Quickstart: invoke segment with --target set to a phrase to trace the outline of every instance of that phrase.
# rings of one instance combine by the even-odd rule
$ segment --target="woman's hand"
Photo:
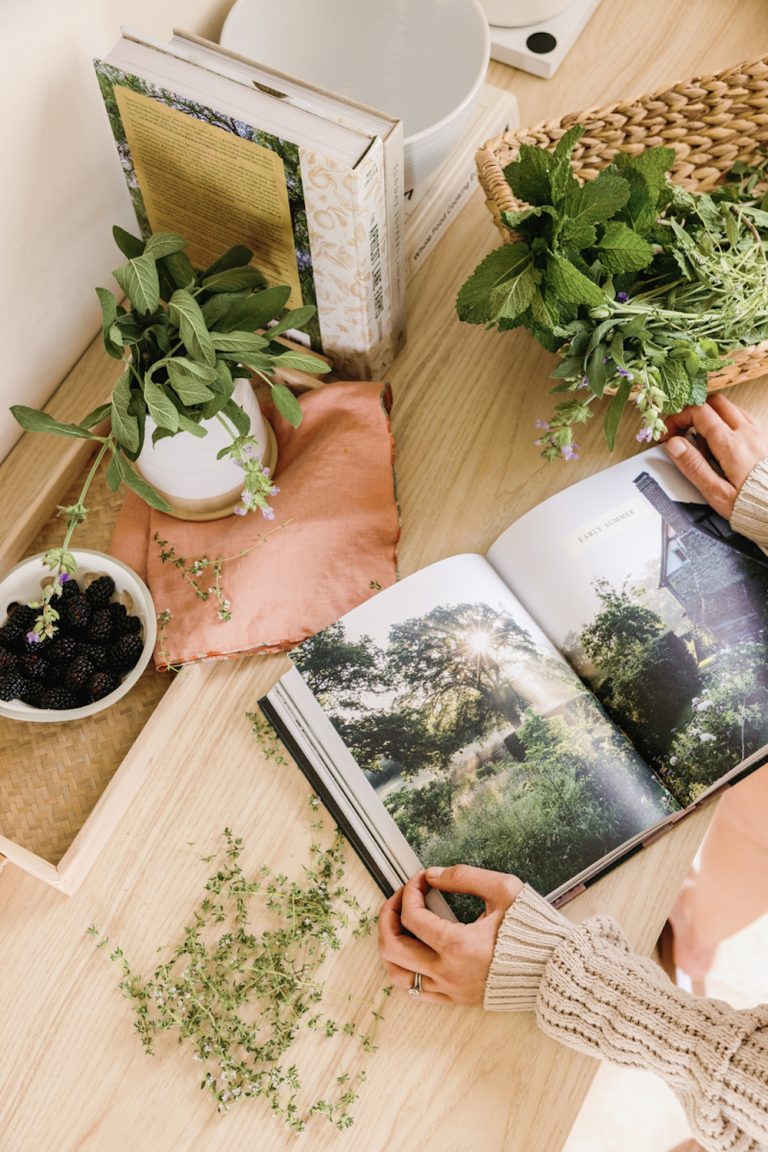
[[[748,414],[719,393],[715,393],[701,406],[689,407],[667,418],[669,437],[665,442],[666,450],[682,474],[695,485],[713,509],[726,519],[730,519],[738,492],[755,465],[768,454],[768,436]],[[691,431],[696,435],[693,439],[688,438]],[[710,454],[715,466],[707,459]]]
[[[417,874],[384,905],[379,916],[378,933],[380,954],[394,984],[405,989],[412,987],[415,972],[422,975],[421,1000],[436,1003],[452,1003],[466,1005],[482,1003],[486,978],[492,960],[497,934],[505,913],[521,891],[523,883],[514,876],[464,865],[456,865],[448,868],[430,868]],[[431,912],[426,906],[425,897],[430,888],[448,892],[472,894],[485,901],[485,912],[471,924],[451,922]]]

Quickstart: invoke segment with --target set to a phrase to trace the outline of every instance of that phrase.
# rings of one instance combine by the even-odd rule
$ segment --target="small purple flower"
[[[262,507],[261,511],[263,518],[270,521],[275,519],[275,512],[271,507],[267,506],[263,508]]]
[[[550,426],[549,422],[542,419],[536,419],[535,424],[536,429],[544,431],[549,430]]]
[[[270,469],[266,467],[262,467],[262,474],[266,477],[270,478]]]
[[[624,292],[625,291],[621,291],[616,294],[616,301],[620,303],[626,303],[629,298],[628,293]]]
[[[258,448],[253,444],[249,443],[245,445],[243,450],[245,455],[252,459],[258,456]]]
[[[41,639],[40,635],[33,631],[28,631],[25,638],[28,643],[33,645],[39,643]]]
[[[636,435],[636,440],[639,442],[648,442],[652,439],[653,431],[650,426],[644,426]]]
[[[561,448],[561,455],[563,459],[567,461],[579,459],[578,452],[578,445],[574,443],[569,444],[564,444]]]
[[[71,576],[66,572],[60,572],[58,576],[58,581],[62,585],[71,579]]]
[[[621,367],[617,366],[616,370],[617,374],[631,381],[633,378],[632,374],[627,370]]]
[[[247,515],[248,509],[242,505],[238,505],[233,510],[235,515],[243,516]]]
[[[585,389],[589,387],[589,381],[586,375],[582,377],[581,382],[577,385],[577,389],[581,390]]]
[[[278,494],[280,491],[280,487],[276,485],[273,485],[270,490],[269,495],[273,496],[274,495]]]

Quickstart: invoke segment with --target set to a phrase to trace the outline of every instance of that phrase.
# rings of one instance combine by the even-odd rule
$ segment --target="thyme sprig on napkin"
[[[539,420],[541,453],[548,459],[576,457],[574,426],[587,421],[603,398],[606,442],[613,449],[621,414],[630,403],[640,417],[639,441],[658,439],[665,431],[664,416],[705,400],[708,374],[728,364],[728,354],[768,338],[768,199],[765,184],[767,162],[735,165],[724,184],[709,193],[687,192],[668,178],[676,154],[672,148],[653,147],[634,157],[622,152],[592,180],[580,184],[573,172],[572,153],[585,128],[578,124],[563,135],[553,152],[523,144],[518,157],[503,173],[522,208],[501,213],[514,238],[488,255],[459,290],[457,309],[460,319],[506,330],[524,326],[544,347],[561,355],[552,392],[565,394],[547,420]]]

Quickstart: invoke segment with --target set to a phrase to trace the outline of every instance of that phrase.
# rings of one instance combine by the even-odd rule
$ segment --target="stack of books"
[[[329,357],[341,378],[383,379],[406,335],[405,279],[419,268],[467,201],[478,180],[473,156],[480,143],[519,123],[514,94],[486,84],[481,92],[472,122],[454,150],[426,186],[404,191],[403,124],[398,118],[278,72],[189,33],[175,31],[169,43],[126,32],[106,58],[94,64],[141,234],[171,230],[190,240],[188,254],[194,266],[204,268],[229,246],[244,245],[253,250],[253,261],[270,282],[292,287],[288,306],[315,305],[317,315],[305,333],[288,333]]]
[[[253,249],[254,263],[271,282],[291,285],[290,307],[315,304],[318,319],[310,334],[312,348],[331,357],[338,375],[360,379],[383,377],[405,336],[403,125],[400,120],[281,74],[195,36],[177,31],[167,44],[126,32],[104,61],[94,63],[141,233],[170,230],[188,238],[193,266],[204,268],[229,245],[241,244]]]

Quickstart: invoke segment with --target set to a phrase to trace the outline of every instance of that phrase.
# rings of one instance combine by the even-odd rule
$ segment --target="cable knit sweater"
[[[655,962],[632,953],[617,924],[610,917],[596,916],[576,927],[527,886],[507,912],[499,932],[485,990],[485,1007],[489,1010],[535,1010],[542,1031],[572,1048],[622,1065],[653,1070],[670,1085],[682,1103],[696,1138],[712,1152],[765,1152],[768,1148],[768,1005],[740,1012],[721,1002],[696,998],[673,985]],[[731,521],[733,527],[762,546],[768,545],[768,456],[753,469],[738,494]]]

